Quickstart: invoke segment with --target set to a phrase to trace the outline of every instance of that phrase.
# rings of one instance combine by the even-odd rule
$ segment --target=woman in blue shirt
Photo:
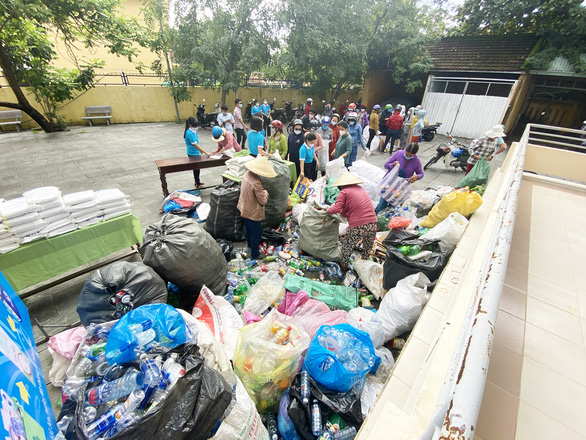
[[[301,179],[306,177],[311,180],[317,180],[317,167],[319,167],[319,163],[315,151],[315,144],[318,137],[313,133],[308,133],[305,138],[305,143],[301,147],[299,151],[299,159],[301,172],[300,175]]]
[[[263,103],[260,107],[261,111],[261,115],[263,119],[263,128],[265,132],[265,137],[270,137],[271,133],[271,126],[272,118],[270,114],[271,112],[271,108],[268,102],[267,98],[263,98]]]
[[[261,112],[259,101],[255,99],[253,102],[253,106],[251,110],[251,116],[259,116],[261,115],[256,115]]]
[[[350,112],[348,115],[348,126],[349,124],[348,132],[352,138],[352,151],[349,162],[348,166],[351,166],[357,158],[357,151],[358,145],[359,143],[364,150],[365,148],[365,144],[363,139],[363,135],[361,127],[359,123],[357,123],[357,114],[354,112]]]
[[[253,116],[251,120],[250,125],[250,130],[248,133],[248,147],[251,155],[255,157],[259,155],[264,156],[271,156],[270,154],[266,153],[264,145],[265,138],[262,129],[263,122],[261,118],[257,116]]]
[[[184,134],[184,138],[187,149],[187,155],[195,157],[205,154],[206,156],[210,156],[210,154],[200,147],[199,142],[197,130],[198,124],[197,120],[193,115],[186,120],[186,124]],[[196,187],[199,188],[205,185],[200,180],[200,170],[193,170],[193,173]]]

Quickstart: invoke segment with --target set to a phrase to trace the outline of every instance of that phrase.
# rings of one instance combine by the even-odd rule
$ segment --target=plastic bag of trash
[[[384,384],[377,381],[370,380],[370,376],[367,376],[362,392],[361,397],[361,407],[364,418],[366,418],[372,409],[378,397],[384,388]]]
[[[251,288],[246,299],[243,309],[259,316],[274,303],[280,299],[285,295],[284,282],[278,272],[273,271],[269,271]]]
[[[288,388],[282,395],[279,405],[278,416],[278,430],[282,437],[286,440],[301,440],[296,430],[295,425],[289,416],[288,412],[288,408],[290,404],[291,400],[289,390]]]
[[[402,204],[411,194],[412,189],[407,179],[399,177],[399,166],[396,165],[380,180],[377,192],[380,196],[392,206],[396,207]]]
[[[387,348],[383,346],[375,348],[375,354],[381,358],[381,362],[377,369],[376,373],[371,376],[377,379],[381,384],[385,384],[387,379],[391,372],[395,364],[395,360],[393,356],[391,351]]]
[[[376,356],[371,338],[368,333],[357,329],[349,324],[340,324],[333,326],[322,326],[318,331],[312,341],[305,356],[304,367],[315,381],[328,389],[339,392],[346,392],[363,380],[366,375],[372,368],[375,372],[380,359]]]
[[[464,176],[456,186],[458,188],[466,188],[464,187],[472,188],[478,186],[484,185],[488,182],[490,171],[490,166],[486,158],[482,158],[476,162],[473,167],[468,174]]]
[[[381,298],[384,292],[382,287],[383,277],[383,267],[381,264],[368,260],[359,259],[354,261],[353,266],[362,283],[377,299]]]
[[[207,232],[192,219],[166,214],[161,218],[160,222],[147,227],[140,250],[144,263],[153,268],[165,281],[170,281],[181,290],[182,307],[187,307],[190,311],[201,288],[205,284],[217,295],[224,296],[226,289],[227,263],[220,247],[209,233]]]
[[[259,177],[264,188],[269,194],[269,198],[265,206],[265,218],[262,222],[263,227],[277,228],[284,219],[286,215],[286,211],[288,202],[290,182],[290,173],[288,165],[281,158],[268,158],[277,175],[273,178]]]
[[[384,342],[384,334],[382,322],[375,312],[361,307],[359,307],[349,311],[347,317],[347,323],[358,329],[368,333],[375,348],[381,346]]]
[[[232,372],[223,372],[222,375],[226,381],[232,388],[232,401],[226,412],[227,414],[218,429],[210,440],[269,440],[268,433],[253,402],[247,392],[239,378]]]
[[[323,207],[314,202],[309,205],[303,216],[300,224],[299,239],[298,245],[300,249],[318,258],[328,261],[339,261],[341,257],[341,247],[339,241],[339,224],[344,221],[339,214],[331,215],[327,213],[327,207]]]
[[[185,343],[187,339],[187,332],[185,322],[178,311],[174,308],[166,304],[150,304],[138,308],[125,315],[114,325],[109,333],[105,351],[106,359],[110,364],[134,361],[137,357],[137,350],[145,351],[156,346],[161,346],[172,348]]]
[[[439,244],[440,250],[445,257],[449,256],[453,251],[464,232],[469,222],[463,215],[457,212],[455,212],[450,214],[447,218],[438,224],[425,234],[420,237],[426,239],[440,239]]]
[[[405,278],[399,281],[396,286],[386,294],[381,303],[377,314],[378,314],[383,324],[384,338],[386,342],[412,329],[417,321],[428,299],[427,288],[431,283],[429,279],[422,273],[416,273]]]
[[[237,207],[240,194],[240,187],[237,182],[230,180],[212,189],[210,197],[210,212],[207,217],[204,228],[208,232],[216,239],[223,239],[233,241],[242,241],[246,238],[244,231],[244,221]]]
[[[482,204],[482,196],[476,192],[465,189],[458,189],[442,197],[439,203],[434,206],[427,217],[420,223],[420,226],[426,228],[432,228],[448,217],[452,212],[457,212],[467,217],[478,209]]]
[[[191,314],[199,321],[205,323],[215,337],[224,347],[229,358],[233,358],[236,341],[239,331],[244,325],[243,321],[238,313],[230,303],[222,297],[214,295],[206,286],[203,286]]]
[[[167,291],[166,284],[154,270],[141,262],[134,262],[118,261],[95,271],[86,280],[78,299],[77,311],[82,324],[86,327],[93,323],[103,323],[119,318],[129,311],[142,305],[154,303],[165,303],[167,299]]]
[[[339,158],[328,162],[326,165],[326,175],[327,179],[334,181],[343,174],[346,170],[345,163],[343,158]]]
[[[319,205],[324,204],[325,198],[325,189],[327,184],[326,181],[326,177],[322,177],[315,180],[309,187],[306,197],[306,203],[310,204],[315,201]]]
[[[309,344],[309,337],[303,328],[292,318],[273,310],[262,321],[245,326],[241,329],[237,340],[233,363],[235,372],[241,380],[256,405],[258,410],[262,412],[270,408],[275,410],[278,406],[282,392],[288,388],[298,370],[301,355],[307,348]]]
[[[417,217],[421,217],[427,215],[432,208],[440,199],[436,191],[432,189],[422,190],[412,191],[412,192],[408,199],[404,202],[402,206],[411,208]]]
[[[355,288],[338,285],[334,285],[312,280],[298,275],[288,274],[285,280],[285,289],[295,293],[302,290],[308,293],[309,297],[320,301],[332,308],[347,310],[357,307],[358,303],[358,293]]]

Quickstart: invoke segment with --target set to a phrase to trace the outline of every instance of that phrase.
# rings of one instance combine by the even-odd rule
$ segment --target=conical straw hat
[[[271,178],[275,177],[277,175],[269,161],[267,157],[263,156],[259,156],[253,160],[244,163],[245,167],[252,172],[260,176]]]
[[[342,175],[338,178],[332,186],[344,186],[356,184],[360,184],[364,183],[360,178],[350,172],[347,171]]]

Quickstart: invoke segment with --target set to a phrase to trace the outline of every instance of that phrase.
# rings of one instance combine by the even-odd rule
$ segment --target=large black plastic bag
[[[212,189],[210,199],[210,210],[205,223],[205,230],[211,234],[216,239],[220,238],[232,241],[241,241],[245,240],[244,225],[244,221],[237,207],[240,194],[240,186],[235,182],[230,180]]]
[[[317,384],[310,375],[310,405],[314,398],[319,402],[322,415],[322,420],[324,423],[333,412],[339,414],[346,423],[359,429],[364,420],[361,409],[361,389],[356,387],[345,393],[338,393],[327,389]],[[291,418],[300,437],[305,440],[316,440],[311,431],[311,416],[307,406],[303,405],[300,393],[300,373],[295,378],[290,389],[291,402],[288,411],[289,417]]]
[[[395,231],[387,236],[383,243],[386,247],[387,255],[383,268],[383,288],[387,290],[395,287],[398,281],[412,274],[422,272],[428,277],[431,282],[435,282],[441,274],[446,263],[445,258],[440,251],[439,246],[439,239],[433,239],[417,238],[417,236],[404,231]],[[414,246],[412,245],[425,246],[432,249],[432,255],[426,260],[413,261],[409,259],[400,252],[396,247],[403,246]]]
[[[110,438],[117,440],[188,440],[205,440],[209,437],[213,428],[218,424],[231,402],[232,396],[232,389],[220,373],[204,365],[204,360],[196,345],[183,345],[175,348],[171,352],[180,354],[178,361],[185,367],[186,373],[177,383],[168,396],[153,413],[137,421],[135,426],[131,425],[124,431]],[[87,440],[81,427],[86,425],[83,419],[84,402],[80,400],[77,405],[75,423],[71,423],[71,437],[69,431],[66,438]]]
[[[268,158],[277,175],[273,178],[259,177],[264,188],[269,194],[269,198],[265,206],[265,218],[262,222],[263,227],[277,228],[284,219],[286,214],[290,184],[290,175],[288,165],[283,161],[277,158]]]
[[[123,290],[132,296],[132,309],[150,303],[167,303],[167,291],[166,284],[153,269],[140,262],[133,262],[117,261],[92,273],[86,281],[78,299],[77,311],[80,317],[81,323],[86,327],[92,323],[99,324],[117,319],[121,316],[116,316],[117,309],[122,313],[123,304],[119,303],[115,305],[110,302],[116,293]]]
[[[192,219],[180,217],[170,214],[166,214],[161,218],[160,222],[147,227],[140,250],[144,263],[152,268],[166,281],[170,281],[180,289],[182,297],[190,296],[191,304],[187,307],[192,307],[204,283],[215,294],[221,296],[225,294],[227,278],[227,262],[220,247],[211,235],[207,232]]]

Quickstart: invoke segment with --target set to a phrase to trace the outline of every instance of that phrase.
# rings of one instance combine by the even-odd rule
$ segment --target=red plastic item
[[[404,217],[398,216],[396,216],[391,218],[388,224],[388,228],[391,229],[407,228],[412,222],[412,220]]]

